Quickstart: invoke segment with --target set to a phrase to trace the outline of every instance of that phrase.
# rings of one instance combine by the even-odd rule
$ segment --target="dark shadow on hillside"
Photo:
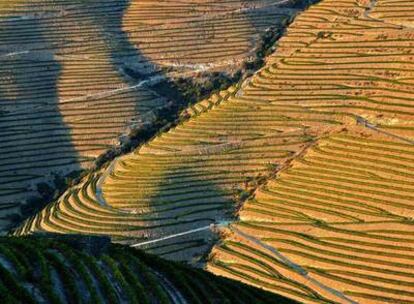
[[[179,72],[179,68],[160,66],[144,54],[123,29],[123,23],[132,4],[131,0],[118,0],[110,15],[102,14],[98,11],[101,6],[109,6],[114,0],[106,0],[102,1],[92,0],[86,2],[88,8],[85,12],[99,17],[94,19],[102,30],[102,37],[110,54],[114,67],[126,81],[134,85],[142,81],[154,78],[154,76],[162,76],[166,81],[155,81],[145,85],[158,94],[184,106],[189,103],[193,103],[209,95],[213,92],[227,87],[241,79],[241,71],[245,72],[249,68],[253,73],[263,62],[262,58],[253,58],[258,60],[252,65],[238,65],[239,73],[231,66],[224,65],[211,71],[207,70],[203,72],[198,70],[192,75],[188,74],[182,77],[169,78],[167,73],[172,71]],[[269,55],[268,49],[272,47],[275,41],[283,32],[288,20],[292,17],[292,12],[296,11],[298,4],[304,2],[299,0],[294,4],[284,4],[279,7],[272,5],[242,5],[243,9],[250,8],[239,12],[237,4],[229,10],[227,15],[205,15],[191,22],[200,25],[199,31],[203,33],[209,29],[214,29],[207,39],[204,34],[193,39],[196,40],[201,39],[201,42],[210,43],[210,39],[222,41],[225,45],[227,32],[218,29],[222,26],[223,18],[229,18],[236,21],[246,20],[257,34],[242,34],[244,38],[251,43],[251,49],[246,48],[246,55],[253,55],[259,57]],[[161,20],[158,26],[168,25],[168,21]],[[189,60],[182,57],[182,61],[177,59],[177,64],[184,63]],[[170,26],[179,28],[183,25],[177,25],[176,21]],[[266,34],[266,29],[275,29]],[[167,51],[164,56],[169,57],[170,55]],[[229,61],[235,58],[229,55]],[[158,34],[155,26],[154,35]],[[250,54],[255,48],[257,52]],[[137,22],[137,28],[142,30]],[[174,42],[169,41],[174,48]],[[196,78],[202,80],[197,83]],[[198,64],[197,60],[193,63]],[[176,36],[168,38],[172,39]]]
[[[57,89],[57,84],[61,71],[61,67],[51,52],[38,52],[23,54],[7,55],[12,52],[21,52],[35,47],[40,50],[50,47],[45,28],[37,19],[24,20],[17,22],[4,21],[8,19],[0,16],[0,76],[0,200],[0,208],[7,205],[14,206],[6,214],[8,219],[15,223],[42,208],[54,195],[54,182],[61,183],[59,176],[63,176],[80,169],[78,162],[78,155],[72,145],[70,131],[64,122],[59,111],[59,101]],[[23,25],[31,29],[29,34]]]
[[[112,60],[113,68],[124,79],[126,84],[135,85],[152,74],[143,67],[151,65],[128,40],[127,36],[122,29],[122,20],[130,1],[123,0],[117,1],[110,0],[104,1],[89,0],[74,6],[69,3],[62,3],[55,5],[53,1],[45,1],[40,5],[28,2],[24,8],[24,17],[17,15],[0,17],[0,76],[0,100],[1,104],[0,119],[0,138],[2,142],[0,149],[0,201],[5,207],[10,206],[10,213],[14,213],[13,221],[16,222],[40,210],[48,202],[57,197],[56,187],[60,193],[65,187],[65,177],[73,172],[76,177],[79,173],[81,160],[73,145],[70,128],[65,124],[59,109],[59,99],[58,84],[63,68],[56,55],[79,47],[79,38],[83,39],[81,27],[85,27],[84,31],[87,38],[80,47],[80,53],[73,54],[82,56],[84,51],[90,46],[94,47],[99,46],[98,52],[106,54]],[[130,92],[136,94],[136,100],[139,101],[139,88]],[[140,114],[140,103],[136,103],[136,114]],[[17,214],[23,205],[23,215],[20,219]],[[97,35],[91,38],[90,30],[97,31]],[[97,39],[97,43],[86,41],[89,39]],[[73,30],[68,27],[68,23],[73,23]],[[102,98],[103,102],[112,99]]]

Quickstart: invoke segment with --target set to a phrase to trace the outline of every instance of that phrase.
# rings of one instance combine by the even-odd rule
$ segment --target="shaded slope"
[[[2,156],[1,163],[8,173],[7,178],[3,181],[7,188],[14,187],[21,190],[12,193],[0,190],[0,201],[13,203],[17,209],[26,199],[28,204],[33,204],[30,198],[37,195],[35,186],[42,182],[53,183],[54,175],[65,176],[71,172],[90,166],[95,157],[118,142],[119,135],[125,131],[133,118],[166,103],[165,99],[146,89],[137,87],[130,88],[132,82],[120,72],[118,58],[123,56],[126,51],[138,57],[136,49],[132,49],[122,35],[122,18],[128,2],[118,2],[116,10],[101,3],[72,1],[74,2],[38,1],[34,3],[18,3],[1,12],[0,23],[1,23],[0,38],[2,42],[0,59],[2,63],[1,72],[3,76],[0,82],[3,110],[0,123],[3,129],[9,131],[1,138],[8,143],[1,147]],[[112,33],[117,37],[119,45],[114,43]]]
[[[73,145],[71,132],[60,111],[58,82],[63,72],[62,64],[55,58],[53,53],[45,51],[37,61],[33,60],[31,56],[21,55],[17,57],[0,55],[0,108],[0,136],[1,140],[0,151],[0,197],[2,209],[1,214],[4,220],[0,224],[7,224],[10,213],[20,213],[21,199],[38,195],[38,182],[43,181],[50,181],[54,179],[53,173],[63,175],[80,169],[80,162],[89,161],[87,157],[80,156]],[[24,30],[2,22],[0,17],[0,31],[2,46],[6,45],[16,36],[24,36]],[[30,24],[31,30],[36,33],[36,45],[45,47],[50,44],[48,32],[40,22],[33,20]],[[26,43],[30,43],[30,39],[26,39]],[[49,140],[54,137],[53,143]],[[28,203],[33,204],[33,200]]]

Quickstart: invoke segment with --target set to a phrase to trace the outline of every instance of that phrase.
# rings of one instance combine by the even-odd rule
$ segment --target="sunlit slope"
[[[315,110],[330,111],[352,115],[359,115],[382,128],[413,131],[412,81],[413,71],[411,50],[414,43],[410,28],[402,29],[398,26],[365,17],[366,8],[351,1],[334,2],[325,1],[313,6],[306,12],[298,17],[288,30],[288,34],[279,41],[277,54],[270,58],[268,66],[254,78],[252,88],[245,91],[245,96],[305,106]]]
[[[412,76],[413,72],[411,50],[413,44],[411,28],[393,24],[385,19],[373,19],[371,15],[375,7],[368,8],[369,2],[339,1],[322,1],[297,18],[285,37],[279,43],[279,53],[271,59],[270,66],[253,79],[254,90],[245,89],[245,96],[306,106],[314,111],[333,111],[358,120],[361,126],[357,128],[345,120],[347,126],[341,132],[321,139],[301,157],[294,159],[290,168],[271,178],[267,185],[256,192],[254,198],[246,203],[240,213],[240,222],[225,232],[223,243],[214,248],[208,268],[212,271],[279,292],[306,303],[414,303],[412,252],[413,187],[412,174],[414,149]]]
[[[413,255],[414,229],[412,223],[414,212],[413,198],[414,186],[412,170],[414,162],[414,146],[370,133],[360,136],[361,129],[354,133],[335,135],[322,140],[308,151],[304,157],[296,159],[288,170],[282,172],[256,193],[255,198],[247,202],[240,213],[240,221],[227,232],[224,241],[212,251],[212,259],[208,265],[209,271],[245,281],[308,303],[348,303],[346,297],[358,303],[414,303]],[[258,239],[276,249],[286,260],[282,259],[268,249],[253,242],[238,232],[239,230]],[[336,292],[331,292],[318,284],[333,288]],[[307,271],[307,275],[300,274],[299,269]]]
[[[373,17],[382,19],[388,22],[390,22],[404,26],[414,27],[414,8],[411,1],[407,0],[378,0],[372,11],[372,15]]]
[[[238,68],[242,62],[253,56],[260,36],[270,26],[283,27],[287,19],[296,11],[275,6],[279,1],[256,1],[247,5],[243,1],[215,2],[184,2],[178,1],[156,2],[135,1],[55,0],[17,1],[9,0],[0,5],[0,137],[3,143],[0,147],[0,199],[2,203],[2,220],[7,214],[19,212],[19,208],[24,201],[38,195],[37,184],[46,181],[52,183],[55,175],[63,176],[89,166],[97,156],[118,143],[121,135],[153,119],[152,110],[168,105],[168,98],[159,92],[148,89],[142,82],[157,76],[172,78],[180,75],[193,76],[202,71],[213,69],[220,72]],[[197,53],[197,57],[192,57],[189,52]]]
[[[0,238],[0,297],[1,303],[9,304],[22,303],[26,304],[39,303],[161,303],[175,303],[179,304],[192,303],[297,303],[291,300],[231,280],[218,277],[201,270],[192,269],[181,264],[165,261],[132,249],[109,244],[108,240],[84,237],[68,236],[57,240],[51,236],[32,238]]]

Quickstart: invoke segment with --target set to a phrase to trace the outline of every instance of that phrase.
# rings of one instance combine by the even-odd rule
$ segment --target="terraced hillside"
[[[307,303],[413,303],[412,229],[413,225],[412,180],[414,132],[413,119],[413,30],[406,15],[397,13],[398,22],[380,12],[392,2],[395,11],[406,6],[405,1],[323,0],[297,17],[277,46],[277,52],[268,58],[266,66],[246,82],[214,95],[186,110],[187,121],[155,138],[129,155],[121,157],[100,172],[87,176],[79,186],[68,191],[59,199],[14,232],[18,236],[38,231],[91,233],[112,235],[114,241],[138,246],[168,258],[191,261],[202,261],[218,235],[221,239],[210,254],[207,267],[211,272],[244,281]],[[209,229],[209,224],[216,224],[214,232]]]
[[[275,170],[279,164],[292,158],[308,146],[312,138],[307,128],[324,122],[332,128],[338,127],[337,122],[323,113],[308,111],[297,106],[277,105],[233,96],[232,89],[213,96],[190,109],[195,112],[212,107],[165,134],[158,137],[132,154],[118,159],[102,172],[90,175],[77,187],[69,190],[55,203],[50,205],[35,217],[31,218],[16,233],[20,234],[38,230],[57,232],[75,232],[111,235],[124,242],[135,243],[210,225],[216,222],[232,219],[234,210],[234,201],[249,195],[249,191]],[[188,260],[205,252],[210,245],[211,232],[207,230],[197,234],[196,242],[191,234],[178,242],[176,238],[153,252],[161,254],[173,253],[171,257]]]
[[[378,0],[373,3],[374,9],[372,15],[377,18],[380,18],[392,23],[407,27],[414,27],[414,8],[411,1],[403,0]]]
[[[312,110],[333,111],[344,114],[344,128],[341,132],[334,132],[317,140],[314,145],[255,192],[254,197],[245,203],[239,214],[239,221],[223,232],[223,242],[214,248],[208,266],[210,271],[272,290],[307,303],[414,303],[413,285],[413,185],[412,176],[414,144],[412,94],[412,29],[395,24],[377,11],[388,1],[378,1],[378,9],[367,1],[323,1],[298,17],[279,44],[279,52],[262,72],[254,78],[255,90],[245,91],[245,95],[280,102],[299,104]],[[355,117],[359,126],[353,126],[345,117]],[[395,11],[404,2],[394,2]],[[307,43],[302,43],[306,37],[314,37]]]
[[[295,303],[294,301],[227,279],[216,277],[204,271],[192,269],[181,264],[168,262],[132,249],[111,245],[104,239],[82,238],[69,236],[59,240],[44,237],[34,238],[0,238],[0,297],[1,303],[9,304],[24,303],[124,303],[230,303]]]
[[[302,157],[294,160],[290,168],[281,172],[264,187],[257,192],[254,198],[246,203],[240,213],[240,221],[227,231],[223,242],[213,250],[208,268],[212,273],[220,274],[262,287],[307,303],[413,303],[413,248],[414,236],[413,219],[414,214],[413,201],[414,186],[412,170],[413,166],[414,146],[370,132],[361,134],[361,130],[337,134],[321,140]]]
[[[179,77],[193,77],[203,72],[235,73],[244,62],[256,57],[260,36],[270,27],[281,28],[296,10],[292,9],[294,1],[283,2],[279,7],[279,1],[260,0],[251,2],[239,1],[138,1],[50,0],[22,1],[7,0],[0,3],[0,128],[2,144],[0,148],[0,189],[1,211],[0,228],[9,222],[8,215],[19,213],[20,206],[33,204],[33,199],[43,192],[42,182],[53,183],[56,179],[91,166],[96,157],[120,142],[120,137],[156,119],[154,110],[171,106],[171,99],[163,92],[150,86],[166,79],[173,80]]]
[[[295,12],[295,4],[304,2],[299,0],[288,1],[266,0],[244,1],[195,0],[179,1],[132,1],[124,17],[124,29],[128,34],[129,39],[147,59],[160,66],[172,67],[184,70],[218,70],[222,71],[225,66],[232,68],[239,65],[248,58],[256,56],[257,46],[261,33],[272,27],[278,27],[289,19]]]

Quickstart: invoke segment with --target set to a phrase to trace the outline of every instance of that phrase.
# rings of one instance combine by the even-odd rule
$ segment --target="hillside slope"
[[[185,114],[188,120],[158,136],[132,153],[116,160],[107,169],[85,178],[83,182],[15,231],[18,236],[36,231],[73,232],[111,235],[115,241],[131,244],[154,240],[158,241],[142,247],[173,260],[202,261],[214,241],[213,232],[206,230],[166,240],[161,238],[216,223],[221,229],[218,235],[221,239],[212,250],[207,267],[210,271],[268,289],[307,303],[413,303],[413,198],[414,185],[412,181],[414,133],[413,58],[414,32],[410,25],[410,10],[405,10],[407,1],[323,0],[297,17],[277,46],[277,52],[268,58],[266,66],[245,83],[215,95],[188,109]],[[392,6],[395,13],[386,15],[383,7]]]
[[[1,204],[0,231],[10,222],[10,215],[20,215],[20,209],[29,210],[39,204],[39,197],[49,201],[53,195],[54,187],[61,188],[66,176],[76,176],[80,170],[91,167],[97,157],[120,143],[131,130],[139,129],[157,119],[157,109],[168,109],[181,103],[186,107],[188,100],[176,100],[162,90],[150,86],[163,81],[190,77],[195,80],[203,73],[221,73],[231,75],[242,69],[245,62],[255,60],[262,35],[272,26],[278,32],[297,10],[291,8],[294,1],[287,1],[278,6],[279,0],[239,1],[177,1],[99,0],[49,0],[23,1],[7,0],[0,3],[0,136],[2,143],[0,147],[0,198]]]
[[[320,137],[314,145],[255,192],[254,198],[245,203],[239,214],[239,221],[223,232],[223,241],[213,249],[208,266],[210,271],[272,290],[307,303],[414,303],[413,258],[414,213],[413,196],[414,140],[412,79],[414,70],[412,64],[413,28],[399,26],[408,23],[414,12],[407,9],[405,1],[335,1],[325,0],[297,18],[286,36],[279,43],[279,53],[255,79],[255,89],[246,95],[262,96],[275,101],[299,104],[313,110],[342,112],[345,117],[355,117],[358,126],[345,121],[343,130]],[[319,37],[306,44],[303,37]]]
[[[289,169],[284,170],[255,193],[254,198],[245,203],[240,213],[240,220],[223,233],[223,241],[213,249],[207,268],[214,273],[228,276],[309,303],[413,303],[413,251],[414,183],[412,171],[414,158],[414,146],[360,129],[323,138],[303,156],[294,160]]]
[[[262,101],[249,100],[239,96],[243,90],[236,86],[220,92],[190,108],[185,115],[190,118],[176,128],[160,136],[131,154],[116,160],[105,170],[88,175],[79,185],[70,189],[55,203],[51,204],[35,218],[28,219],[24,228],[19,229],[17,233],[25,233],[36,230],[43,230],[53,232],[75,232],[91,234],[101,234],[113,236],[115,240],[130,243],[137,242],[208,225],[216,221],[233,218],[235,196],[242,195],[243,186],[248,178],[253,178],[260,173],[269,174],[273,164],[290,158],[306,146],[311,137],[303,124],[317,126],[324,121],[335,126],[337,122],[332,120],[328,121],[325,114],[311,113],[296,106],[270,105],[261,105]],[[172,243],[171,248],[163,248],[164,252],[174,252],[173,258],[189,260],[201,257],[208,251],[212,244],[212,235],[208,230],[200,233],[196,241],[191,238],[183,238],[178,248]],[[270,146],[264,154],[260,148],[264,143]],[[185,182],[187,191],[179,189]],[[226,176],[229,170],[233,171],[231,175]],[[278,147],[274,152],[270,147]]]

